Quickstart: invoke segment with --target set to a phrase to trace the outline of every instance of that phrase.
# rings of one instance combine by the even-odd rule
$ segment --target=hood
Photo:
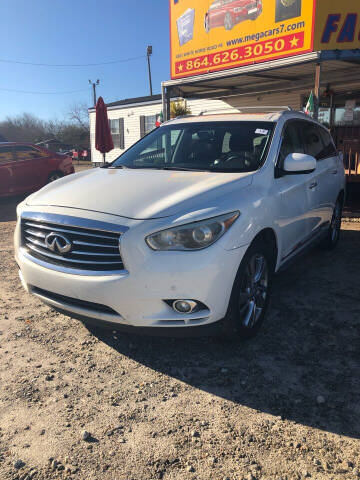
[[[145,219],[165,217],[175,215],[180,212],[189,212],[194,210],[196,206],[201,205],[206,207],[218,204],[217,199],[235,189],[238,190],[251,184],[252,173],[227,173],[205,172],[173,171],[142,169],[105,169],[97,168],[64,177],[48,185],[29,197],[26,205],[35,206],[49,206],[64,207],[106,213],[133,219]]]

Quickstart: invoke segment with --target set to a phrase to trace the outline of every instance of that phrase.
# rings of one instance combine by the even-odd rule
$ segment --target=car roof
[[[271,122],[275,123],[282,119],[297,118],[311,121],[315,121],[305,113],[293,110],[283,110],[285,111],[272,112],[240,113],[221,113],[193,115],[187,115],[176,118],[163,123],[163,125],[173,125],[185,123],[194,123],[221,122]]]

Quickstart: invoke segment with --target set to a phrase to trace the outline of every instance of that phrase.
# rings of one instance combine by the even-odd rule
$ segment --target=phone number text
[[[229,64],[246,63],[258,57],[270,57],[287,52],[296,51],[304,48],[304,32],[300,32],[270,40],[251,44],[223,51],[180,61],[175,64],[176,74],[179,75],[186,73],[197,71],[204,71],[216,69]]]

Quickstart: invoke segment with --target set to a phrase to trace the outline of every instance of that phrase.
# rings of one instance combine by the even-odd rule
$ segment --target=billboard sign
[[[316,20],[315,31],[314,50],[329,50],[360,49],[360,0],[343,0],[340,2],[336,0],[317,1],[316,12]]]
[[[171,48],[171,75],[173,79],[227,69],[304,53],[312,51],[313,47],[314,15],[314,0],[170,0]]]

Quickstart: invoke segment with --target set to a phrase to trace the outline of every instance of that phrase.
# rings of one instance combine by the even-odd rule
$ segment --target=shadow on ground
[[[298,423],[343,435],[360,438],[360,341],[360,311],[359,272],[360,230],[344,230],[342,234],[342,240],[337,250],[329,253],[316,249],[275,279],[272,302],[266,325],[260,335],[251,341],[226,343],[216,339],[207,338],[189,339],[170,339],[124,335],[115,336],[112,332],[88,327],[97,337],[117,351],[150,368],[229,401],[278,416]]]
[[[0,198],[0,222],[16,221],[16,209],[17,205],[25,199],[27,195],[17,195],[19,196],[14,196],[7,198]]]

